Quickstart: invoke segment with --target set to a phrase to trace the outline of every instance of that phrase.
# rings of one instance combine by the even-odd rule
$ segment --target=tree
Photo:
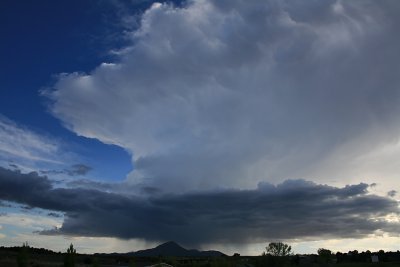
[[[29,249],[29,246],[27,242],[24,242],[17,256],[17,261],[18,267],[27,267],[28,265],[29,257],[28,253]]]
[[[320,260],[324,263],[326,263],[330,261],[332,254],[331,250],[322,248],[319,248],[318,251],[317,250]]]
[[[291,246],[287,244],[285,244],[281,242],[271,242],[273,243],[269,243],[268,247],[266,247],[267,253],[273,256],[288,256],[292,254],[291,250]]]
[[[64,259],[64,267],[74,267],[75,265],[75,260],[76,250],[74,248],[72,243],[71,242],[69,249],[68,247],[67,252]]]

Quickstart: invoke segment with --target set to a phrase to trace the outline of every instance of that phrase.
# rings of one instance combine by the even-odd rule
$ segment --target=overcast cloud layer
[[[135,170],[128,176],[131,182],[160,188],[168,192],[202,188],[209,189],[224,185],[239,188],[251,188],[264,179],[275,182],[289,178],[304,177],[311,179],[344,179],[377,174],[384,175],[387,158],[360,161],[360,157],[385,147],[397,144],[400,123],[398,115],[400,110],[399,85],[400,39],[398,34],[400,2],[395,0],[373,1],[283,1],[215,1],[195,0],[178,9],[168,4],[155,4],[143,14],[139,29],[129,34],[133,44],[120,51],[116,62],[102,64],[90,73],[61,74],[53,89],[43,93],[53,100],[50,111],[70,129],[80,135],[119,145],[132,153]],[[399,157],[400,151],[397,147],[393,156]],[[397,171],[398,167],[389,165],[390,170]]]
[[[61,234],[77,236],[107,236],[125,239],[134,238],[142,238],[146,240],[163,241],[174,240],[186,245],[195,245],[215,243],[248,243],[269,240],[341,238],[360,238],[375,234],[387,233],[397,236],[400,231],[400,223],[386,221],[387,216],[399,216],[398,202],[390,198],[368,194],[369,185],[361,183],[340,188],[317,184],[302,180],[288,180],[276,186],[266,183],[261,183],[256,190],[231,190],[209,191],[194,193],[161,195],[149,198],[142,198],[131,195],[123,195],[81,188],[54,188],[49,178],[33,173],[24,174],[18,171],[0,168],[0,199],[11,201],[31,206],[65,213],[62,228],[45,230],[42,234],[56,235]]]

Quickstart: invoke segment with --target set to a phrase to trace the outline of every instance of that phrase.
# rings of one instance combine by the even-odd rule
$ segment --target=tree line
[[[252,266],[296,266],[300,265],[307,266],[329,266],[335,263],[340,263],[363,262],[361,263],[371,262],[372,256],[379,260],[379,262],[396,262],[400,263],[400,251],[392,252],[386,252],[382,250],[375,252],[368,251],[359,252],[355,250],[344,253],[339,252],[335,253],[328,249],[320,248],[317,250],[317,254],[304,255],[294,254],[290,245],[280,242],[272,242],[267,245],[265,250],[260,256],[252,257],[241,256],[237,252],[231,257],[226,257],[216,258],[199,261],[182,261],[178,258],[160,258],[159,262],[165,262],[177,267],[180,266],[194,266],[215,267],[222,266],[224,267],[237,266],[237,263],[244,260]],[[18,251],[17,256],[17,263],[18,267],[26,267],[30,266],[30,254],[32,253],[45,255],[60,254],[46,249],[30,248],[26,241],[21,247],[7,248],[9,250]],[[77,260],[77,251],[71,243],[66,252],[61,254],[60,257],[63,256],[63,267],[75,267]],[[87,266],[95,267],[100,266],[98,261],[94,255],[88,256],[82,262]],[[130,267],[135,266],[135,261],[132,259],[127,259]]]

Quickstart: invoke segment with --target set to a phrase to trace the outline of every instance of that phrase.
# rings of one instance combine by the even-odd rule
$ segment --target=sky
[[[398,175],[400,171],[400,75],[400,39],[398,35],[400,4],[398,0],[302,1],[193,0],[161,2],[142,0],[76,1],[35,1],[5,0],[0,3],[0,179],[0,245],[9,246],[20,245],[26,241],[33,246],[65,251],[71,241],[80,253],[134,251],[172,240],[188,248],[217,249],[228,254],[260,255],[269,242],[281,241],[291,244],[295,253],[314,253],[321,247],[334,251],[365,250],[398,250],[400,227]]]

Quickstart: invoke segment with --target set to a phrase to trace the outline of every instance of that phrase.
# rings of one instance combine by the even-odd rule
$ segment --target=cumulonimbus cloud
[[[341,238],[362,238],[378,233],[388,233],[392,235],[398,235],[400,231],[400,223],[385,220],[386,216],[399,215],[398,202],[389,197],[382,197],[368,193],[369,186],[364,183],[339,188],[301,180],[288,180],[276,186],[268,183],[260,183],[256,189],[207,191],[178,194],[159,195],[145,198],[132,195],[123,195],[91,189],[77,188],[55,188],[47,177],[31,173],[24,174],[18,171],[0,168],[0,199],[36,207],[64,213],[63,227],[40,232],[48,235],[97,236],[115,237],[124,239],[135,238],[158,241],[175,240],[183,244],[194,245],[216,243],[248,243],[269,240]]]
[[[128,178],[135,183],[143,184],[170,192],[202,188],[209,189],[224,184],[240,188],[250,188],[262,180],[276,181],[293,177],[308,177],[314,179],[343,170],[346,178],[353,174],[349,172],[356,165],[347,164],[367,152],[383,145],[392,144],[400,128],[398,118],[400,103],[399,91],[400,79],[398,73],[400,59],[398,30],[400,5],[397,1],[285,1],[217,1],[195,0],[178,7],[168,4],[155,4],[142,15],[139,28],[131,33],[132,44],[119,52],[116,62],[102,64],[89,73],[61,74],[53,89],[43,93],[52,100],[51,112],[77,134],[120,146],[131,152],[135,169]],[[363,164],[361,172],[355,175],[365,175],[369,164]]]

